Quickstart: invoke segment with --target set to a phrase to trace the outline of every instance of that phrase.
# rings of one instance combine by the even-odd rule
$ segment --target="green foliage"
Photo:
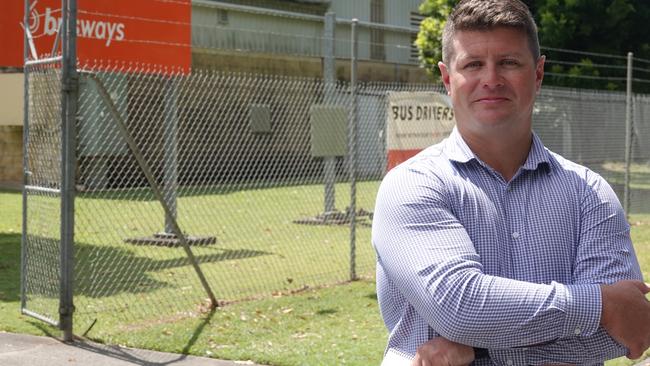
[[[543,46],[552,48],[587,51],[594,53],[610,54],[623,57],[630,51],[635,52],[635,57],[650,59],[650,39],[647,35],[647,25],[650,20],[650,3],[646,0],[536,0],[537,8],[536,18],[539,28],[540,42]],[[546,54],[552,71],[574,77],[550,77],[544,82],[548,84],[580,88],[621,90],[625,90],[625,81],[612,80],[612,78],[625,78],[625,60],[591,55],[587,59],[583,56],[547,50]],[[570,66],[554,64],[554,59],[580,64]],[[636,85],[635,91],[644,91],[649,85]],[[614,67],[594,67],[595,63]],[[597,76],[602,78],[584,78],[584,76],[591,77]],[[641,78],[647,78],[647,75],[642,75]]]
[[[626,82],[612,79],[625,77],[625,60],[608,57],[589,56],[560,52],[553,49],[577,50],[624,57],[629,52],[633,52],[636,58],[650,59],[650,38],[647,31],[650,20],[650,1],[644,0],[524,0],[531,10],[539,27],[540,43],[548,61],[547,72],[562,74],[567,76],[550,76],[545,80],[545,84],[595,89],[624,90]],[[440,39],[446,18],[456,1],[452,0],[424,0],[420,7],[420,12],[427,17],[421,25],[416,44],[419,49],[421,64],[431,71],[441,58],[441,43]],[[635,91],[650,92],[650,83],[636,83]],[[641,73],[634,76],[643,79],[650,79],[649,73]],[[611,68],[596,65],[616,66]],[[553,63],[560,60],[564,63]]]
[[[419,52],[419,56],[422,66],[426,68],[431,75],[436,75],[437,63],[442,60],[442,54],[441,39],[446,19],[450,12],[456,2],[455,0],[425,0],[420,6],[419,12],[427,17],[422,22],[415,42]]]

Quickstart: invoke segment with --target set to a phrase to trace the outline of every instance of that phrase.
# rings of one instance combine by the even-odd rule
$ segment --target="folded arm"
[[[414,172],[408,176],[409,182],[391,181],[398,178],[389,174],[382,183],[373,220],[373,241],[378,257],[378,263],[399,289],[408,302],[433,329],[448,340],[477,347],[498,349],[520,347],[553,341],[575,335],[576,328],[585,336],[593,335],[598,329],[601,309],[600,286],[593,284],[564,285],[559,283],[538,284],[485,274],[478,254],[466,230],[448,207],[442,182],[432,182],[433,176]],[[414,189],[403,189],[405,182],[409,187]]]

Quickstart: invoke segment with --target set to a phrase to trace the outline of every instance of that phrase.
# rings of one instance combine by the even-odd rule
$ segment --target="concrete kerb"
[[[87,341],[76,341],[72,343],[66,343],[53,338],[11,333],[0,332],[0,365],[7,366],[58,366],[67,365],[120,366],[136,365],[145,366],[228,366],[247,365],[257,365],[251,361],[227,361],[208,358],[138,349],[118,346],[110,346]]]

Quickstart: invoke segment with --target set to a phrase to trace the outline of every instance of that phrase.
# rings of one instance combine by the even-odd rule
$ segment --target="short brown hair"
[[[525,31],[527,36],[530,50],[535,60],[540,57],[540,50],[536,24],[527,6],[519,0],[461,0],[453,9],[446,22],[442,37],[442,56],[443,62],[447,63],[453,54],[453,39],[456,31],[486,31],[501,27],[508,27]]]

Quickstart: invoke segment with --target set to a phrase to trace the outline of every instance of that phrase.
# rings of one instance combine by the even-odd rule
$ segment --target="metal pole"
[[[177,136],[178,129],[177,128],[178,93],[176,80],[174,76],[170,76],[166,84],[165,103],[165,126],[164,169],[164,183],[163,185],[165,200],[170,210],[173,219],[176,220],[177,214],[178,167],[177,150],[178,139]],[[173,225],[170,221],[169,217],[165,216],[164,230],[165,234],[173,234]]]
[[[24,83],[23,138],[23,176],[22,199],[22,220],[21,243],[21,310],[26,309],[26,272],[27,218],[27,203],[28,205],[26,185],[29,185],[29,162],[28,158],[29,128],[29,68],[26,64],[28,59],[28,45],[27,32],[24,33],[24,49],[23,58],[25,64],[23,68]],[[25,29],[29,29],[29,9],[30,7],[29,0],[24,0],[24,15],[23,22]]]
[[[356,267],[356,182],[357,160],[357,64],[358,48],[357,19],[353,19],[351,26],[351,105],[349,120],[349,139],[348,144],[350,184],[350,204],[348,213],[350,221],[350,280],[357,280]]]
[[[335,78],[335,45],[334,41],[336,20],[335,13],[329,12],[325,14],[324,23],[323,48],[323,66],[324,88],[324,104],[327,104],[331,99]],[[335,193],[336,165],[337,157],[333,156],[326,156],[324,159],[324,212],[326,217],[328,213],[335,211]]]
[[[627,68],[627,77],[626,100],[626,114],[625,137],[625,171],[624,194],[624,210],[627,217],[630,213],[630,173],[632,146],[632,125],[633,121],[632,110],[632,88],[633,66],[633,53],[628,51]]]
[[[62,68],[62,87],[61,138],[62,142],[61,171],[62,176],[61,189],[61,253],[60,304],[59,308],[60,322],[59,328],[64,332],[63,341],[73,341],[73,310],[74,238],[74,212],[76,157],[76,124],[78,89],[77,60],[76,30],[77,18],[77,0],[62,0],[63,31],[62,38],[63,53]]]
[[[101,100],[105,105],[109,113],[115,122],[118,129],[122,137],[127,144],[146,178],[154,195],[161,205],[166,215],[166,219],[172,226],[172,232],[177,237],[196,273],[211,302],[213,308],[217,307],[218,303],[198,263],[189,245],[186,237],[181,230],[168,205],[164,197],[163,190],[159,187],[152,170],[145,159],[137,144],[129,132],[125,122],[119,113],[108,92],[100,80],[96,75],[89,73],[84,73],[84,75],[95,82]]]

